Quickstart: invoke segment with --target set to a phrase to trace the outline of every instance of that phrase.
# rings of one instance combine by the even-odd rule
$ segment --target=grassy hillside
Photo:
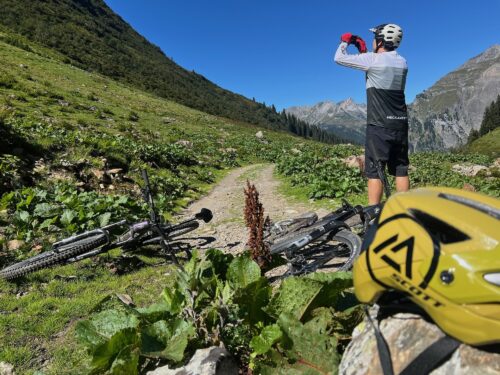
[[[474,141],[468,147],[469,152],[475,152],[490,155],[494,157],[500,157],[500,127],[494,130]]]
[[[201,75],[186,70],[171,60],[157,47],[140,35],[115,13],[101,0],[74,1],[70,0],[51,0],[40,2],[21,2],[13,0],[0,0],[0,23],[17,33],[60,52],[65,56],[64,61],[87,70],[96,72],[151,93],[208,113],[275,129],[288,130],[296,134],[332,143],[338,138],[302,122],[300,129],[296,124],[297,120],[276,112],[275,108],[258,103],[219,87]]]

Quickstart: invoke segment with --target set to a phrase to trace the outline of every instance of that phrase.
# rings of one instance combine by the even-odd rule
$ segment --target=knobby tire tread
[[[347,245],[350,251],[349,256],[344,265],[336,270],[338,271],[346,271],[351,269],[355,260],[359,255],[362,241],[359,236],[347,229],[342,229],[336,233],[330,240],[333,240],[341,243]],[[338,256],[334,250],[330,252],[332,256],[325,262],[325,263],[337,256]],[[332,245],[337,247],[340,245]]]
[[[14,279],[45,268],[48,268],[63,262],[71,258],[95,249],[106,244],[108,240],[105,234],[99,234],[99,235],[71,243],[63,247],[59,252],[51,251],[37,255],[37,256],[15,264],[0,271],[0,277],[7,280]]]
[[[180,236],[190,232],[198,228],[200,224],[196,221],[192,221],[192,222],[181,223],[173,226],[169,228],[166,230],[168,239],[173,239]]]

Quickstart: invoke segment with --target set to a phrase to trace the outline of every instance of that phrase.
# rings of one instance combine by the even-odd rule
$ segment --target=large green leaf
[[[324,284],[321,282],[306,278],[292,277],[284,280],[277,292],[273,297],[265,310],[272,317],[277,318],[284,313],[292,314],[297,319],[301,319],[303,315],[316,297],[320,292]]]
[[[108,225],[112,214],[110,212],[106,212],[106,213],[99,215],[99,225],[102,227]]]
[[[274,325],[265,326],[259,335],[252,338],[250,345],[253,351],[252,356],[255,357],[255,356],[267,353],[278,340],[282,337],[282,332],[280,328],[277,324],[272,324]]]
[[[183,358],[185,350],[188,344],[189,340],[196,336],[196,332],[195,328],[192,324],[180,319],[176,319],[172,327],[172,331],[173,335],[169,340],[167,346],[163,352],[165,357],[175,362],[180,362]]]
[[[153,357],[165,358],[175,362],[179,362],[183,359],[184,353],[190,339],[193,338],[196,332],[194,326],[182,319],[176,319],[169,322],[163,320],[159,321],[143,329],[142,334],[142,352],[147,355]]]
[[[105,310],[95,315],[89,320],[79,322],[76,327],[76,333],[79,340],[87,346],[91,352],[95,352],[99,346],[108,341],[113,335],[122,330],[128,328],[137,328],[139,324],[139,320],[135,315],[129,314],[119,310]]]
[[[159,320],[165,319],[171,316],[170,311],[170,306],[164,302],[156,303],[144,308],[137,308],[136,310],[140,315],[142,319],[147,321],[153,323]]]
[[[93,355],[92,362],[92,369],[91,374],[100,374],[106,371],[112,367],[119,354],[128,347],[131,353],[138,350],[140,341],[138,333],[135,328],[125,328],[115,333],[109,340],[108,340],[101,345],[97,347]],[[118,362],[116,366],[121,367],[125,366],[125,364],[121,364],[125,358],[122,357]]]
[[[235,289],[244,288],[249,284],[258,280],[261,276],[261,272],[260,268],[257,263],[252,260],[246,256],[239,256],[232,260],[229,266],[227,273],[227,279]]]
[[[225,253],[220,250],[216,249],[209,249],[206,253],[206,259],[211,262],[215,273],[221,280],[226,280],[226,275],[229,265],[234,258],[232,254]]]
[[[44,218],[52,217],[57,210],[57,206],[52,205],[47,203],[40,203],[35,206],[34,214],[37,216]]]
[[[173,288],[169,287],[165,288],[162,293],[162,297],[164,298],[166,308],[172,315],[179,314],[182,309],[183,304],[185,300],[185,296],[181,292],[178,287],[178,283],[176,283]]]
[[[286,352],[288,358],[292,359],[294,364],[292,368],[301,369],[308,373],[331,374],[336,373],[339,361],[339,356],[337,352],[337,341],[335,337],[329,334],[328,327],[332,321],[331,314],[325,313],[320,314],[304,324],[296,320],[294,316],[287,314],[281,315],[278,321],[280,328],[293,344]]]
[[[30,217],[30,215],[28,211],[20,211],[19,214],[19,219],[23,222],[28,222]]]
[[[332,307],[336,309],[344,309],[358,304],[357,300],[350,298],[346,298],[346,289],[353,287],[352,273],[348,272],[320,273],[316,272],[305,276],[309,279],[321,282],[324,286],[311,304],[310,309],[311,310],[318,307]],[[349,293],[350,297],[353,293]]]
[[[68,209],[64,209],[63,213],[60,220],[63,225],[67,227],[68,226],[69,226],[72,222],[77,216],[78,215],[76,211]]]
[[[133,375],[138,374],[138,368],[140,351],[137,345],[129,345],[121,350],[116,357],[113,362],[110,369],[110,374],[115,375]]]
[[[239,305],[244,318],[251,323],[253,324],[266,321],[267,315],[263,309],[268,303],[270,299],[272,291],[272,289],[266,277],[261,277],[256,281],[252,282],[242,289],[238,289],[234,298],[234,301]]]
[[[160,352],[165,349],[166,345],[172,334],[169,326],[167,321],[161,320],[154,323],[143,328],[141,334],[141,351],[146,354],[151,355],[155,355],[159,356]]]

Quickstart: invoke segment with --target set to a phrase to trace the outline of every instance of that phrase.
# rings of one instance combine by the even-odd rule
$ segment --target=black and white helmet
[[[403,32],[401,27],[395,24],[383,24],[369,30],[375,33],[375,38],[377,42],[379,41],[383,41],[383,46],[387,48],[393,49],[398,48],[401,42],[403,36]]]

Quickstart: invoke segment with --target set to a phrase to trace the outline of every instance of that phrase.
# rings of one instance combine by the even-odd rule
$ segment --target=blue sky
[[[333,64],[333,55],[342,32],[351,32],[362,36],[371,47],[372,34],[367,29],[381,23],[397,23],[403,27],[404,37],[399,53],[407,59],[409,67],[406,93],[408,102],[413,101],[415,95],[429,87],[441,77],[494,44],[500,43],[500,0],[453,1],[449,0],[385,1],[263,0],[195,0],[105,0],[108,5],[141,34],[158,46],[177,63],[189,70],[194,70],[222,87],[268,104],[275,104],[278,109],[295,105],[313,104],[323,100],[340,101],[350,96],[359,102],[365,102],[364,73]],[[392,6],[384,8],[384,3]]]

